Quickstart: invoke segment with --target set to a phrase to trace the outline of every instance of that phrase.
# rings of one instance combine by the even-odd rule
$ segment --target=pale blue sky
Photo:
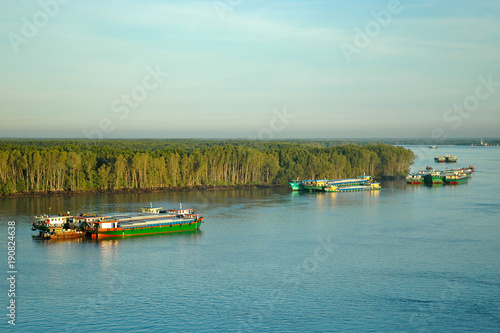
[[[0,137],[85,137],[84,133],[107,138],[138,137],[179,138],[240,138],[257,137],[292,138],[391,137],[469,137],[500,137],[500,3],[496,0],[462,1],[395,1],[398,13],[391,13],[384,26],[377,22],[373,13],[388,11],[391,1],[182,1],[95,1],[61,0],[21,1],[8,0],[0,2]],[[355,43],[357,31],[375,28],[366,46]],[[166,73],[160,84],[148,77],[148,67]],[[134,108],[127,106],[121,98],[135,92]],[[347,60],[342,50],[347,45],[358,48]],[[448,109],[466,102],[470,111],[453,111]],[[275,113],[284,111],[291,116],[283,122]],[[480,77],[495,82],[487,87],[480,81]],[[37,24],[35,32],[29,30],[30,24]],[[43,9],[39,3],[53,4]],[[150,86],[145,90],[143,80]]]

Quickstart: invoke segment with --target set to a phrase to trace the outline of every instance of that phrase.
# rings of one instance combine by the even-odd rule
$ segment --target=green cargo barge
[[[194,214],[192,209],[180,209],[169,209],[166,214],[157,218],[135,219],[131,219],[128,217],[109,217],[99,221],[88,222],[85,228],[87,233],[93,238],[104,238],[130,236],[144,235],[190,231],[198,230],[203,222],[203,217],[198,214]]]
[[[424,176],[424,180],[425,184],[431,185],[436,184],[443,184],[443,176],[441,172],[430,172]]]

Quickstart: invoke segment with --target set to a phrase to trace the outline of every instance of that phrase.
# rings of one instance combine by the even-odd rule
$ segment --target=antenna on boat
[[[151,201],[150,204],[150,208],[153,208],[152,203]]]
[[[180,203],[180,210],[182,210],[182,203]]]

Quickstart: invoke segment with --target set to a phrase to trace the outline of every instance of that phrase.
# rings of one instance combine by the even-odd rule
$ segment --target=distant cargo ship
[[[445,159],[447,163],[453,163],[457,162],[457,158],[456,156],[446,155],[445,154]]]
[[[453,163],[457,162],[457,158],[456,156],[446,155],[444,156],[438,156],[434,158],[435,162],[444,163],[444,162],[449,163]]]

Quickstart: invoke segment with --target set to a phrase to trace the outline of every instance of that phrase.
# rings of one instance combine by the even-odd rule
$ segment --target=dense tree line
[[[412,164],[414,156],[412,152],[404,148],[381,144],[354,145],[340,143],[329,148],[320,142],[236,141],[237,144],[214,140],[150,140],[130,140],[89,141],[81,140],[27,140],[19,141],[5,140],[0,142],[0,194],[30,193],[35,192],[146,189],[205,186],[284,184],[292,179],[337,178],[368,174],[375,176],[388,175],[404,175]]]
[[[177,148],[189,151],[197,149],[209,148],[217,146],[224,146],[228,145],[250,147],[260,150],[264,150],[270,148],[280,148],[292,146],[305,146],[313,148],[326,148],[335,146],[352,144],[361,145],[371,145],[380,143],[384,143],[392,145],[421,145],[425,146],[432,145],[479,145],[481,138],[449,138],[445,139],[419,138],[387,138],[369,139],[366,138],[362,139],[337,139],[333,140],[321,139],[296,139],[283,141],[275,140],[207,139],[111,139],[99,140],[77,139],[0,139],[0,147],[4,145],[16,145],[40,147],[46,148],[71,145],[81,147],[105,147],[125,149],[144,150],[149,150]],[[490,145],[500,145],[500,138],[484,138],[482,139]]]

